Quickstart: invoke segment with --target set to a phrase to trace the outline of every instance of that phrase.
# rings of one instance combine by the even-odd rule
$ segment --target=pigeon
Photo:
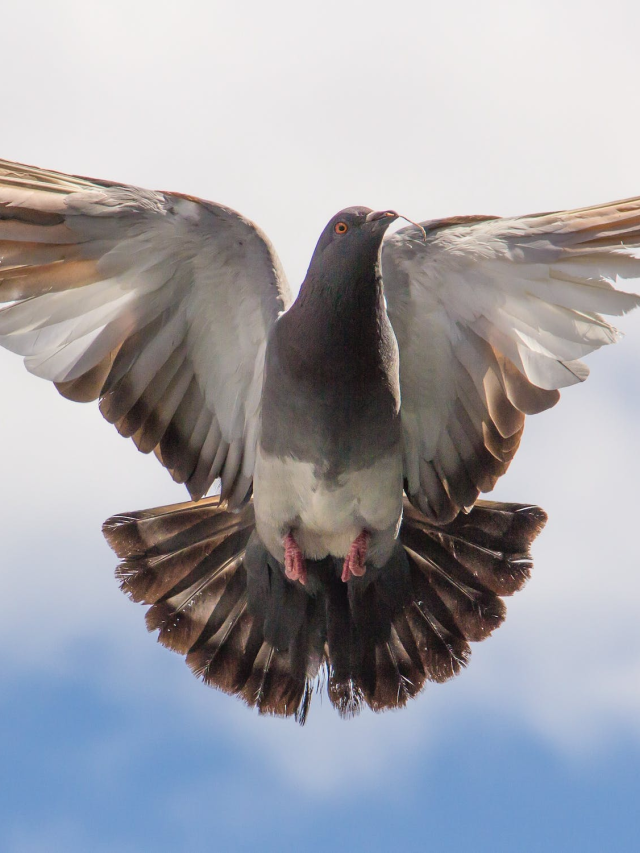
[[[520,444],[525,417],[555,406],[561,389],[588,377],[580,358],[620,337],[601,315],[619,316],[640,304],[640,296],[615,288],[619,278],[640,278],[640,197],[576,210],[515,217],[463,216],[388,227],[402,218],[396,211],[349,207],[332,218],[320,236],[298,296],[293,299],[274,248],[258,227],[231,208],[175,192],[158,192],[0,161],[0,338],[1,345],[22,356],[28,371],[52,382],[63,397],[80,402],[98,401],[101,414],[144,453],[152,453],[192,498],[184,503],[115,515],[104,523],[104,535],[121,561],[116,571],[124,593],[149,607],[145,620],[162,644],[184,656],[196,676],[264,713],[306,719],[314,691],[325,684],[330,701],[342,716],[401,707],[428,683],[446,681],[467,665],[471,644],[487,637],[505,617],[504,598],[522,588],[532,569],[530,546],[547,519],[539,506],[481,500],[506,471]]]

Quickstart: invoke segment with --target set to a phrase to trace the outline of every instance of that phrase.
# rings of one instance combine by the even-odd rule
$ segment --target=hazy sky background
[[[637,851],[640,787],[640,549],[638,542],[640,315],[621,319],[627,338],[587,359],[593,374],[584,386],[566,390],[557,409],[529,420],[520,454],[494,494],[499,499],[537,502],[551,518],[535,549],[536,565],[531,583],[509,603],[508,620],[492,638],[475,647],[469,669],[453,683],[431,687],[401,712],[344,722],[316,699],[307,726],[259,717],[242,705],[197,683],[179,657],[158,646],[144,628],[143,610],[122,596],[112,575],[116,560],[101,537],[100,524],[110,514],[186,499],[153,458],[143,457],[89,406],[73,405],[23,370],[19,357],[0,351],[3,412],[0,422],[0,518],[3,607],[0,622],[0,848],[7,853],[284,850],[451,851]],[[296,289],[324,224],[338,209],[353,204],[398,209],[414,220],[466,213],[516,214],[590,204],[640,194],[640,117],[638,106],[640,7],[634,0],[601,2],[320,2],[23,2],[2,7],[2,79],[0,156],[63,171],[189,193],[230,205],[256,221],[271,238]]]

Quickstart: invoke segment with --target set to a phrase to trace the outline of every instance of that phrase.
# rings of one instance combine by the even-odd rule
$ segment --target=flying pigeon
[[[443,682],[467,663],[470,642],[487,637],[506,615],[502,598],[521,588],[531,572],[530,544],[547,520],[538,506],[478,500],[507,469],[520,443],[525,416],[548,409],[559,400],[559,388],[581,382],[588,374],[579,358],[619,337],[601,315],[620,315],[640,304],[640,297],[614,288],[618,278],[640,278],[640,198],[575,210],[510,218],[470,216],[414,223],[387,234],[398,213],[351,206],[333,217],[320,236],[298,296],[293,300],[274,248],[257,226],[228,207],[178,193],[153,191],[0,161],[0,303],[0,344],[24,357],[27,370],[54,383],[61,395],[81,403],[98,399],[102,415],[143,452],[153,452],[176,482],[186,484],[191,502],[113,516],[103,525],[106,538],[120,559],[117,576],[131,599],[150,605],[146,623],[164,645],[184,655],[194,674],[265,713],[306,718],[315,683],[324,680],[337,712],[350,717],[364,704],[376,711],[402,706],[429,681]],[[221,493],[205,497],[219,479]]]

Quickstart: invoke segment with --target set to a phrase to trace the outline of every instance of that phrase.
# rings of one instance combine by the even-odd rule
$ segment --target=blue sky
[[[637,850],[640,789],[640,550],[637,545],[640,316],[620,320],[626,339],[588,359],[593,374],[583,387],[568,389],[556,409],[529,420],[520,453],[494,494],[497,499],[538,502],[551,518],[536,546],[534,577],[509,604],[508,620],[492,638],[475,647],[469,670],[450,684],[432,687],[402,712],[342,722],[317,696],[307,727],[258,717],[242,705],[197,683],[179,658],[158,646],[144,628],[143,610],[122,596],[113,577],[115,559],[100,535],[100,524],[110,514],[185,499],[153,458],[143,457],[89,406],[74,406],[25,371],[17,357],[0,351],[4,410],[0,423],[3,616],[0,631],[0,847],[6,853],[135,853],[159,847],[195,851],[303,850],[566,851]],[[414,220],[469,212],[513,214],[584,205],[639,194],[637,84],[640,11],[635,3],[536,2],[461,4],[326,2],[317,7],[279,0],[271,3],[155,2],[94,4],[26,2],[3,11],[3,66],[14,71],[3,87],[1,156],[54,169],[194,194],[230,205],[258,222],[274,242],[294,287],[301,281],[320,229],[337,210],[349,204],[398,209]]]
[[[23,734],[2,749],[2,760],[22,770],[2,804],[3,848],[18,851],[131,851],[165,848],[197,851],[302,849],[312,851],[339,849],[382,851],[401,849],[409,851],[474,849],[531,853],[544,850],[633,851],[637,844],[637,746],[629,750],[618,743],[602,758],[567,762],[539,738],[522,738],[522,732],[482,715],[470,721],[458,713],[442,731],[442,743],[430,749],[421,766],[399,777],[393,771],[384,780],[365,782],[355,773],[343,773],[337,790],[311,794],[303,788],[289,786],[276,771],[248,749],[229,745],[220,731],[207,737],[157,709],[155,715],[145,697],[138,696],[124,704],[72,676],[19,686],[28,711],[3,707],[2,724]],[[38,706],[45,702],[48,710],[44,716]]]

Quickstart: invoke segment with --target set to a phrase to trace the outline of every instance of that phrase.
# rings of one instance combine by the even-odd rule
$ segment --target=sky
[[[519,454],[492,497],[543,505],[551,519],[536,544],[533,578],[508,604],[508,619],[493,637],[474,647],[470,667],[450,684],[433,685],[401,712],[344,721],[316,697],[307,725],[259,717],[236,700],[201,686],[178,657],[159,646],[144,627],[143,610],[122,596],[112,575],[116,560],[100,534],[101,521],[114,513],[187,499],[153,458],[143,456],[101,419],[94,405],[73,405],[25,371],[18,356],[0,351],[3,412],[0,421],[0,573],[4,604],[0,627],[0,849],[9,853],[132,853],[156,848],[199,851],[305,850],[402,851],[636,851],[640,822],[640,551],[638,539],[640,315],[619,320],[625,339],[587,359],[593,373],[585,385],[566,389],[557,408],[529,419]],[[229,205],[257,222],[274,242],[294,289],[302,279],[318,235],[331,215],[348,204],[397,209],[414,220],[473,213],[510,215],[593,204],[640,194],[638,82],[640,9],[636,2],[456,2],[252,2],[24,2],[3,7],[1,157],[63,171],[192,194]]]

